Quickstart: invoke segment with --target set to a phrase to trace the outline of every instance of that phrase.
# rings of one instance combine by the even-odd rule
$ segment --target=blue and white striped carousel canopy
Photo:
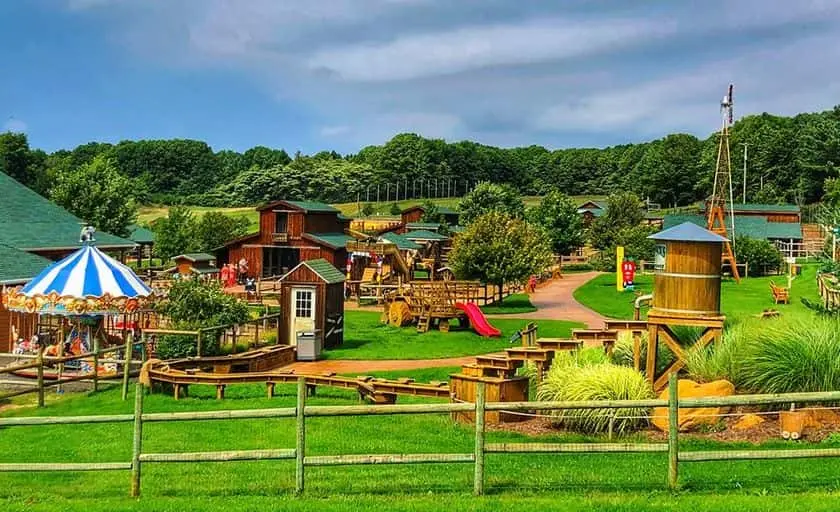
[[[131,269],[105,254],[93,245],[85,245],[77,251],[45,269],[22,289],[21,293],[27,297],[44,296],[54,293],[60,296],[81,298],[109,296],[115,298],[123,297],[128,298],[148,297],[153,292]]]

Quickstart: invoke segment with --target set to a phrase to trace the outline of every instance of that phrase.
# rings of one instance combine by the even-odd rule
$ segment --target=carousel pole
[[[60,359],[58,366],[58,385],[56,391],[59,395],[63,393],[63,387],[61,383],[63,375],[64,365],[63,359],[64,355],[64,346],[66,338],[65,331],[65,324],[66,318],[62,316],[61,321],[61,327],[60,331],[61,335],[59,340],[58,355]]]
[[[123,381],[122,390],[122,400],[124,401],[127,399],[129,380],[130,367],[132,348],[133,335],[130,330],[126,335],[125,339],[126,341],[125,345]]]
[[[99,342],[99,336],[94,334],[93,339],[93,388],[94,392],[98,392],[98,378],[99,356],[100,345]],[[88,326],[88,339],[91,339],[90,333],[90,329]]]
[[[38,354],[37,380],[38,394],[38,407],[44,407],[45,403],[44,390],[44,347],[43,343],[39,343]]]

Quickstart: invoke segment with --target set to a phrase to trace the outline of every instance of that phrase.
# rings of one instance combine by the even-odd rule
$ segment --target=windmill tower
[[[727,93],[721,102],[722,125],[719,142],[713,188],[713,193],[707,209],[707,229],[725,237],[730,240],[734,240],[735,230],[733,203],[733,190],[732,186],[729,138],[729,128],[733,122],[733,85],[730,84]],[[731,241],[723,243],[722,254],[722,262],[724,266],[729,265],[732,275],[736,282],[740,282],[740,277],[738,271]],[[730,223],[729,230],[726,223],[728,213]]]

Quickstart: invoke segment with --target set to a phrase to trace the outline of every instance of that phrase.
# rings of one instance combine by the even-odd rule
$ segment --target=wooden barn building
[[[344,316],[344,275],[325,259],[316,259],[301,262],[280,279],[281,308],[280,335],[279,344],[296,344],[296,332],[317,330],[322,337],[324,348],[339,347],[343,342]]]
[[[219,267],[228,263],[237,263],[243,258],[247,261],[250,276],[267,277],[283,275],[303,261],[323,259],[336,267],[343,267],[347,257],[346,242],[355,239],[346,233],[351,221],[330,205],[311,201],[294,201],[283,200],[273,202],[259,208],[259,231],[231,241],[214,251]]]
[[[801,212],[799,206],[791,204],[774,205],[770,204],[744,203],[736,203],[731,206],[736,217],[758,218],[762,218],[769,223],[790,223],[797,224],[801,223]],[[700,203],[700,214],[704,216],[709,206],[709,199],[705,203]]]
[[[416,224],[421,223],[426,212],[424,205],[418,205],[407,208],[401,212],[401,220],[404,225]],[[444,222],[451,226],[455,226],[459,224],[460,213],[450,208],[439,206],[437,209]]]

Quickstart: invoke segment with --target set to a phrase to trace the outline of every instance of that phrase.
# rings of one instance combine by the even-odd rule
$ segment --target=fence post
[[[484,485],[485,429],[485,396],[486,386],[484,382],[476,382],[476,389],[475,418],[475,441],[474,456],[475,460],[474,473],[474,494],[478,496],[484,494]]]
[[[142,448],[142,427],[143,389],[142,384],[137,383],[135,387],[134,420],[133,440],[132,451],[132,464],[131,469],[132,473],[131,490],[131,497],[138,497],[140,494],[141,470],[140,456]]]
[[[94,335],[93,360],[93,388],[94,392],[98,392],[98,378],[99,356],[100,345],[99,342],[99,337]]]
[[[305,414],[306,386],[305,378],[299,376],[297,384],[296,423],[296,447],[295,451],[296,461],[296,493],[300,494],[304,492],[305,483],[304,472],[305,444]]]
[[[133,335],[130,331],[126,333],[126,339],[124,351],[124,369],[122,389],[122,399],[124,402],[127,398],[129,380],[130,364],[132,353],[132,341]]]
[[[202,355],[202,330],[198,330],[197,332],[196,341],[196,353],[197,357],[201,357]]]
[[[669,392],[668,423],[669,427],[668,434],[668,444],[669,462],[668,481],[669,489],[673,491],[677,489],[678,485],[678,460],[679,448],[678,444],[679,418],[678,414],[679,410],[678,385],[677,372],[672,372],[669,377]]]
[[[44,407],[45,403],[44,388],[44,348],[43,344],[40,344],[38,354],[37,380],[38,392],[38,407]]]

